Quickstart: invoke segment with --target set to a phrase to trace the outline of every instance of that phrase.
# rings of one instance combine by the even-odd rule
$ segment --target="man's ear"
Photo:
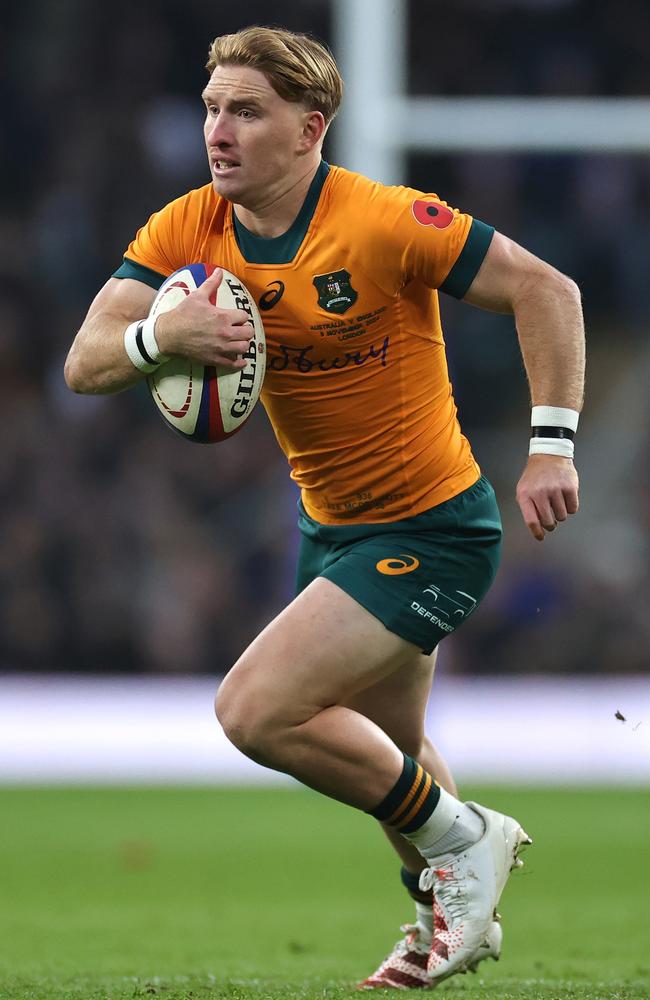
[[[302,131],[299,142],[299,148],[300,152],[305,153],[309,152],[322,141],[326,131],[326,126],[323,114],[321,112],[313,110],[305,113],[303,121]]]

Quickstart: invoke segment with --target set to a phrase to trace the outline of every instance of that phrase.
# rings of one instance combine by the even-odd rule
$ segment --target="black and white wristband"
[[[529,455],[540,454],[553,455],[573,459],[574,453],[574,436],[577,429],[579,417],[579,412],[565,407],[533,406],[531,414],[531,435],[529,451]]]
[[[134,367],[140,371],[147,374],[154,371],[170,357],[160,352],[155,336],[154,330],[157,317],[149,317],[146,319],[134,322],[127,326],[124,335],[124,346],[127,354]]]

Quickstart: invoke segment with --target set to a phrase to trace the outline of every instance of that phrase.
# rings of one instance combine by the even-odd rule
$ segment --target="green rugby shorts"
[[[440,640],[451,633],[471,615],[487,592],[494,578],[499,562],[502,532],[499,512],[492,485],[482,475],[474,485],[448,501],[415,516],[390,523],[342,525],[323,525],[309,517],[299,500],[299,524],[301,540],[297,571],[297,593],[301,592],[315,578],[321,576],[331,580],[383,623],[387,629],[416,645],[425,653],[431,653]]]

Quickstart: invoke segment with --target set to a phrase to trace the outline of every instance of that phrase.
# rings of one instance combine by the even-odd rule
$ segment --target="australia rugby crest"
[[[350,274],[345,268],[337,271],[315,276],[313,282],[318,294],[318,305],[329,313],[343,313],[355,303],[358,297],[357,291],[352,287]]]

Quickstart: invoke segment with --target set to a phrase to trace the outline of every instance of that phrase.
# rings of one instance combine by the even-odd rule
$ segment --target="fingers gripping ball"
[[[153,399],[166,424],[186,439],[201,443],[220,442],[230,437],[240,429],[249,418],[259,398],[264,378],[266,357],[264,328],[254,298],[236,276],[223,269],[223,278],[212,302],[220,308],[241,309],[250,315],[251,337],[247,352],[242,356],[247,363],[244,368],[234,371],[203,365],[191,359],[175,357],[165,363],[146,379]],[[153,303],[150,314],[154,316],[174,308],[188,295],[199,287],[216,270],[212,264],[197,263],[184,266],[165,279]]]

